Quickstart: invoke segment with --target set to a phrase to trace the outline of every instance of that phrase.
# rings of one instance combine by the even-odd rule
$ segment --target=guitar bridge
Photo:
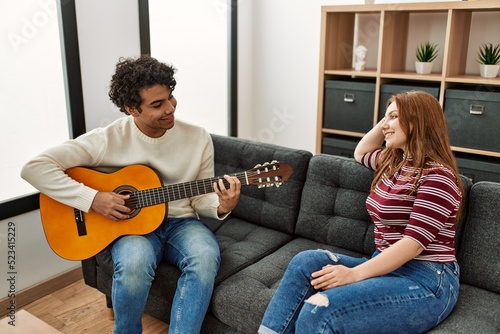
[[[85,222],[84,214],[81,210],[75,209],[74,208],[75,221],[78,233],[79,236],[83,236],[87,235],[87,232]]]

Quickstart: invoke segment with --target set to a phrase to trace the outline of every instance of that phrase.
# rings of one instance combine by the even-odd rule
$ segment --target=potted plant
[[[432,69],[433,63],[438,54],[438,45],[434,43],[428,41],[417,46],[416,53],[416,57],[417,61],[415,62],[416,72],[419,74],[427,74],[431,73]]]
[[[477,54],[478,58],[477,60],[480,64],[480,76],[487,78],[492,78],[496,77],[500,69],[500,44],[494,45],[491,43],[484,43],[479,46],[479,51]]]

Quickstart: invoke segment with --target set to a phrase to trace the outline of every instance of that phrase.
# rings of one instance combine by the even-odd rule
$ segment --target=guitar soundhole
[[[124,185],[119,187],[114,190],[114,192],[123,195],[130,195],[130,198],[125,202],[125,206],[132,210],[130,214],[130,218],[133,218],[138,215],[141,210],[140,209],[137,205],[137,199],[135,195],[136,193],[137,195],[137,189],[131,186]]]

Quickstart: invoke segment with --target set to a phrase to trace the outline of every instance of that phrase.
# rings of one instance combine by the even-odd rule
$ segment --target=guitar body
[[[167,210],[167,203],[162,203],[137,209],[129,219],[116,222],[105,217],[93,211],[86,213],[56,201],[44,194],[40,194],[40,210],[42,223],[46,238],[53,251],[61,257],[70,260],[80,260],[88,258],[98,253],[120,236],[127,235],[142,235],[154,231],[162,222],[166,216]],[[135,191],[161,187],[162,183],[155,171],[144,165],[132,165],[109,174],[81,167],[72,168],[66,171],[70,177],[92,188],[105,192],[129,193]]]

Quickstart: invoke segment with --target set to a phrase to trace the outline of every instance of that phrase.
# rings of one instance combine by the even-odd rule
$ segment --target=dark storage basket
[[[465,176],[471,179],[472,182],[487,181],[500,182],[500,158],[496,159],[490,159],[493,161],[484,161],[473,159],[458,157],[456,159],[459,168],[459,172]]]
[[[359,141],[360,140],[344,139],[328,137],[324,137],[322,144],[322,153],[347,157],[354,158],[354,151]]]
[[[428,84],[418,83],[399,83],[397,84],[385,84],[381,85],[381,88],[378,119],[381,120],[385,115],[386,103],[391,97],[393,95],[401,92],[415,90],[424,91],[434,96],[439,101],[439,86],[432,85]]]
[[[451,144],[453,146],[469,148],[489,151],[500,152],[500,88],[495,86],[483,86],[452,88],[446,90],[444,107]]]
[[[367,132],[373,127],[375,87],[375,83],[355,80],[325,80],[325,87],[324,120],[324,127],[339,130],[363,133]]]

